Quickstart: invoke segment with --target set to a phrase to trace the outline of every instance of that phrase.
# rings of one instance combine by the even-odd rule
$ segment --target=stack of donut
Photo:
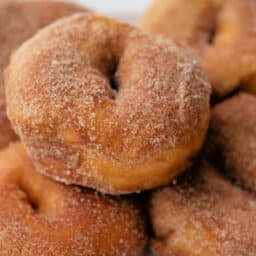
[[[144,256],[148,248],[154,255],[165,256],[183,255],[194,256],[247,256],[256,254],[256,97],[251,93],[255,91],[256,55],[254,27],[254,0],[192,0],[157,0],[143,18],[142,29],[97,15],[74,4],[55,1],[7,1],[0,4],[0,73],[0,255],[43,256],[67,256],[110,255]]]

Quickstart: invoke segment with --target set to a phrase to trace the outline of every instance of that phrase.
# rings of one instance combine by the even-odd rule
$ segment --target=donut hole
[[[108,77],[110,86],[113,94],[112,97],[114,99],[116,98],[117,94],[119,91],[119,83],[116,75],[117,73],[119,63],[116,59],[112,64],[109,71]]]
[[[208,38],[207,42],[209,45],[213,45],[215,41],[216,36],[218,31],[217,24],[214,24],[210,30],[208,34]]]
[[[211,14],[210,12],[209,14],[210,18],[207,31],[207,43],[208,45],[212,45],[215,43],[217,35],[218,35],[219,31],[219,27],[220,17],[223,7],[219,6],[212,6]]]
[[[20,183],[22,184],[19,184],[19,189],[24,193],[26,197],[26,201],[27,203],[31,208],[34,212],[40,211],[39,210],[39,203],[36,199],[35,197],[31,192],[28,187],[27,188],[24,184]]]
[[[217,8],[214,12],[214,14],[210,23],[210,25],[208,29],[207,42],[209,45],[213,45],[215,43],[217,35],[218,35],[219,31],[219,22],[220,10],[218,9]]]

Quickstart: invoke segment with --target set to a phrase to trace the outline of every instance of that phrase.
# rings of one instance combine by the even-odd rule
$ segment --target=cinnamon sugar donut
[[[13,57],[6,76],[8,105],[8,112],[16,131],[20,135],[35,163],[38,171],[68,184],[79,184],[95,188],[105,193],[121,194],[148,189],[168,182],[185,168],[190,157],[194,155],[201,146],[208,126],[210,86],[196,61],[181,47],[173,43],[146,34],[131,26],[100,16],[79,14],[54,24],[38,34],[19,49]]]
[[[5,97],[4,93],[3,72],[8,63],[11,52],[17,48],[22,43],[36,33],[39,29],[60,18],[84,10],[83,8],[69,3],[51,1],[39,1],[35,2],[31,0],[21,2],[13,1],[7,1],[1,0],[0,3],[0,72],[0,148],[6,146],[9,142],[17,139],[6,116]]]
[[[256,97],[245,93],[241,93],[215,106],[212,111],[210,130],[210,143],[214,144],[212,155],[215,163],[219,160],[219,164],[223,166],[228,174],[229,175],[234,178],[240,183],[245,186],[256,191]]]
[[[22,144],[15,144],[0,153],[0,246],[1,256],[19,255],[20,256],[52,256],[111,255],[128,255],[141,256],[145,245],[146,238],[145,233],[143,216],[140,210],[131,199],[116,199],[102,196],[94,192],[60,184],[53,181],[42,175],[35,172],[31,161],[26,154]]]
[[[256,238],[255,234],[256,226],[256,199],[253,195],[234,186],[226,180],[212,167],[208,163],[200,164],[193,170],[180,179],[177,184],[154,192],[151,201],[150,212],[155,234],[155,238],[151,243],[153,251],[159,256],[172,256],[176,255],[197,256],[228,256],[232,255],[241,256],[253,256],[256,252]]]
[[[145,30],[162,35],[169,38],[172,38],[191,47],[199,57],[210,78],[213,85],[214,93],[219,96],[223,96],[235,90],[239,87],[256,93],[256,35],[255,31],[256,23],[256,0],[156,0],[152,6],[146,13],[142,21],[142,26]]]

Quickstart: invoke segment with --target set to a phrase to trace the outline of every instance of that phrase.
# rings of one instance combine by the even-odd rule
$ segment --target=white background
[[[129,21],[133,23],[136,23],[139,19],[139,18],[143,13],[145,9],[149,6],[152,1],[153,0],[77,0],[75,1],[86,6],[102,14],[104,14],[125,21]]]

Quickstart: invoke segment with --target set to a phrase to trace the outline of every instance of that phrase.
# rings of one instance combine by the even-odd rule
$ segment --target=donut
[[[13,144],[0,152],[0,247],[1,255],[37,256],[43,256],[47,255],[52,256],[57,255],[61,256],[102,255],[128,255],[141,256],[146,242],[145,225],[144,218],[141,210],[136,203],[130,198],[114,198],[103,196],[87,189],[70,186],[66,186],[51,180],[35,171],[33,164],[27,154],[22,144]]]
[[[168,38],[172,38],[178,42],[190,47],[199,58],[208,75],[213,87],[213,93],[218,97],[226,96],[239,88],[256,93],[256,35],[255,31],[256,23],[256,0],[160,0],[156,0],[146,13],[142,19],[141,26],[147,31],[159,34]]]
[[[69,3],[53,1],[24,1],[22,2],[1,0],[0,5],[0,82],[0,149],[8,145],[10,141],[17,140],[17,137],[13,131],[6,115],[6,108],[3,75],[3,71],[8,64],[11,53],[26,40],[36,33],[39,29],[60,18],[81,11],[85,11],[82,7]]]
[[[136,28],[101,16],[78,14],[58,22],[42,31],[22,46],[13,56],[6,74],[6,81],[8,104],[8,113],[16,132],[19,134],[34,162],[38,171],[66,184],[76,184],[93,188],[105,193],[122,194],[140,191],[167,183],[183,170],[191,157],[201,148],[209,122],[209,97],[211,90],[209,83],[197,62],[184,48],[166,40],[142,32]]]
[[[256,191],[256,97],[242,92],[216,105],[212,110],[209,138],[211,149],[209,153],[211,160],[225,170],[228,175],[236,181],[245,187]]]
[[[33,147],[31,154],[36,158],[36,162],[50,161],[55,167],[67,157],[67,148],[75,148],[69,154],[69,166],[60,169],[69,169],[74,173],[72,166],[80,165],[81,172],[94,169],[89,175],[99,172],[100,166],[96,169],[97,165],[105,165],[110,173],[114,160],[118,157],[116,166],[124,168],[121,161],[126,165],[133,162],[130,169],[142,162],[141,155],[152,148],[152,152],[161,153],[162,148],[175,144],[175,140],[192,142],[190,138],[182,138],[184,131],[177,131],[177,122],[186,125],[185,130],[190,130],[187,123],[193,122],[192,126],[200,128],[200,136],[196,135],[197,141],[207,126],[208,113],[209,85],[194,60],[177,46],[148,36],[129,26],[100,17],[79,15],[74,18],[68,19],[46,30],[25,45],[14,58],[13,63],[32,45],[35,50],[32,54],[27,53],[20,63],[19,67],[29,65],[22,73],[33,71],[31,89],[27,88],[23,96],[28,96],[28,92],[35,94],[35,79],[45,87],[40,93],[41,100],[37,101],[33,111],[41,109],[42,100],[52,105],[48,110],[54,115],[58,109],[58,114],[47,120],[47,124],[61,127],[48,132],[44,141],[39,142],[42,149],[33,143],[28,148]],[[23,97],[23,114],[18,118],[32,118],[33,122],[38,127],[26,127],[31,131],[37,133],[39,128],[46,130],[43,123],[38,123],[38,118],[47,117],[46,111],[36,114],[27,109],[29,102]],[[167,51],[169,57],[162,56],[154,59],[161,67],[167,59],[170,66],[168,70],[154,66],[147,72],[142,68],[143,62],[151,63],[153,57],[159,53],[165,54]],[[174,95],[182,98],[171,109],[165,110],[162,106],[172,103]],[[110,84],[113,79],[115,83],[124,85],[117,92],[111,88]],[[49,81],[43,81],[39,74],[43,71],[48,72]],[[141,106],[144,91],[149,94],[147,104]],[[181,119],[167,120],[162,118],[175,115],[182,115]],[[140,47],[137,43],[138,38],[144,47],[149,42],[149,47],[142,52]],[[11,97],[14,101],[14,81],[10,81]],[[40,62],[40,69],[31,71],[31,66]],[[127,86],[133,83],[139,84],[131,91]],[[56,150],[61,150],[62,159],[57,159]],[[66,112],[61,121],[59,113],[60,109]],[[130,102],[134,94],[135,88],[139,95]],[[48,70],[43,70],[49,62],[53,64]],[[110,78],[112,69],[115,69],[115,78]],[[105,51],[111,46],[114,48],[113,53]],[[151,106],[155,107],[154,120],[152,115]],[[96,43],[101,49],[96,52],[94,48]],[[122,118],[118,124],[114,123],[115,118]],[[145,128],[144,119],[151,121]],[[201,137],[197,143],[191,147],[197,147],[201,142]],[[70,102],[75,96],[79,97],[76,102]],[[122,171],[118,168],[115,172],[120,176]],[[98,164],[99,154],[104,159]],[[126,131],[132,122],[133,129]],[[23,77],[24,85],[28,82],[27,78]],[[48,147],[55,152],[45,152]],[[133,71],[133,76],[128,76],[129,71]],[[91,87],[90,91],[85,90],[87,85]],[[124,105],[130,111],[123,111]],[[182,86],[177,87],[172,80]],[[65,93],[65,99],[59,97]],[[173,111],[178,107],[182,111]],[[45,39],[48,44],[41,44]],[[151,138],[144,138],[145,133]],[[93,37],[91,31],[98,35]],[[163,156],[158,162],[165,160]],[[85,84],[82,89],[79,84]],[[170,88],[175,92],[170,94]],[[156,122],[160,117],[162,122]],[[87,42],[82,41],[86,36]],[[38,51],[43,52],[39,57]],[[173,68],[178,69],[174,74]],[[164,95],[168,91],[168,98]],[[99,125],[95,122],[100,119]],[[134,61],[137,56],[139,61]],[[83,180],[77,182],[83,184]],[[10,71],[7,76],[11,77]],[[140,127],[142,132],[138,131]]]
[[[158,190],[152,193],[150,203],[150,214],[155,237],[151,241],[151,245],[154,255],[163,256],[183,255],[190,256],[231,256],[229,255],[243,256],[254,255],[256,251],[256,239],[255,235],[256,225],[256,200],[254,195],[233,185],[220,174],[219,171],[203,160],[202,160],[177,181],[177,184]]]

